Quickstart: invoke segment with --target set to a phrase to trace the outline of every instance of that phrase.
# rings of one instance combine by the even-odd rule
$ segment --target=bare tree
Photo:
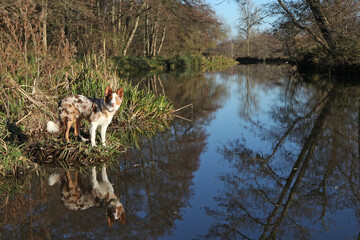
[[[256,6],[254,4],[251,0],[240,0],[239,2],[238,0],[240,16],[239,23],[238,27],[241,34],[245,35],[246,43],[246,52],[247,56],[250,56],[250,39],[251,39],[254,27],[255,27],[261,24],[262,20],[261,15],[261,10]]]
[[[278,29],[283,29],[292,34],[295,38],[304,40],[299,44],[298,49],[314,49],[317,44],[321,56],[325,56],[321,64],[330,60],[330,65],[336,64],[339,65],[349,65],[357,62],[360,57],[358,43],[360,38],[359,15],[360,1],[348,1],[344,0],[332,1],[310,0],[297,0],[293,1],[285,0],[278,0],[270,8],[272,13],[280,16],[278,23]],[[291,39],[285,39],[286,42]]]

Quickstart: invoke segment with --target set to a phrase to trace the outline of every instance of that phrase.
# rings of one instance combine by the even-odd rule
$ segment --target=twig
[[[193,108],[193,104],[192,103],[187,105],[186,105],[177,109],[173,110],[174,114],[176,112],[178,112],[186,108],[191,107]]]
[[[50,89],[50,91],[52,91],[58,88],[63,85],[67,84],[69,82],[63,82]]]
[[[32,113],[32,112],[31,110],[28,114],[15,123],[16,126],[18,126],[18,124],[22,121]]]
[[[187,121],[192,122],[193,120],[188,119],[184,117],[174,114],[173,116]]]

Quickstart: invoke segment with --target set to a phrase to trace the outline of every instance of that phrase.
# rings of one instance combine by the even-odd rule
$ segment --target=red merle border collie
[[[106,147],[105,140],[105,136],[107,128],[111,121],[114,115],[121,105],[123,98],[124,91],[122,87],[116,91],[112,91],[109,85],[105,88],[105,94],[103,99],[89,98],[82,95],[69,95],[60,101],[59,106],[59,117],[57,122],[49,121],[47,124],[47,131],[50,133],[55,133],[60,131],[60,129],[65,129],[65,138],[67,142],[70,142],[69,137],[69,131],[72,125],[75,123],[75,127],[74,134],[79,137],[84,141],[88,140],[80,135],[80,124],[82,119],[87,119],[90,123],[90,137],[92,146],[96,146],[95,139],[97,126],[101,127],[100,131],[102,144]]]

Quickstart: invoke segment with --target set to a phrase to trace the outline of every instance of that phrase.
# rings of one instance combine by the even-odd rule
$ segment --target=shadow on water
[[[183,110],[180,115],[193,121],[176,120],[168,130],[142,139],[138,148],[132,148],[107,163],[107,173],[113,189],[95,194],[93,169],[89,167],[69,171],[64,169],[40,168],[38,172],[14,179],[16,187],[2,187],[0,194],[0,239],[25,239],[30,238],[53,239],[107,238],[114,239],[156,239],[160,238],[179,239],[207,238],[216,239],[327,239],[358,238],[360,219],[359,151],[360,141],[360,89],[356,86],[347,86],[318,79],[314,82],[304,81],[297,76],[293,76],[285,66],[254,65],[234,67],[224,72],[187,75],[163,75],[144,78],[140,84],[164,94],[174,102],[176,108],[192,104],[192,109]],[[110,229],[107,215],[112,212],[105,209],[118,198],[125,210],[121,223],[115,222]],[[62,188],[48,185],[50,175],[54,179],[63,179]],[[76,206],[87,210],[71,211],[68,206]],[[99,180],[107,177],[98,173]],[[88,202],[83,200],[86,194]]]

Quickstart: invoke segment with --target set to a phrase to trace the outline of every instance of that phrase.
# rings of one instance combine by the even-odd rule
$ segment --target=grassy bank
[[[90,158],[97,160],[105,160],[110,159],[110,155],[124,150],[124,145],[134,143],[137,136],[148,129],[161,130],[168,126],[173,117],[172,114],[174,110],[172,104],[163,96],[154,95],[151,91],[140,90],[125,79],[118,77],[112,61],[105,61],[100,57],[91,56],[80,60],[72,60],[71,64],[60,69],[50,76],[35,70],[45,67],[34,58],[27,58],[27,67],[19,68],[12,72],[6,71],[1,75],[0,88],[0,153],[1,157],[0,176],[15,175],[34,168],[34,161],[41,164],[58,158],[64,164],[75,159],[80,161]],[[124,87],[125,93],[125,98],[120,110],[113,120],[112,126],[116,128],[118,135],[109,135],[111,146],[104,151],[95,149],[88,151],[88,144],[66,145],[62,138],[50,140],[47,134],[44,140],[37,136],[43,135],[47,120],[57,119],[57,108],[59,100],[65,96],[72,93],[82,94],[87,96],[102,97],[107,83],[114,88]],[[82,128],[88,133],[88,126],[86,122]]]
[[[1,156],[0,176],[15,175],[34,168],[37,164],[52,163],[56,158],[56,164],[64,166],[83,164],[89,164],[89,161],[107,161],[114,155],[126,151],[126,146],[134,144],[136,145],[140,136],[150,136],[167,128],[174,117],[176,111],[166,97],[162,95],[156,95],[149,90],[139,88],[128,81],[126,77],[118,77],[128,74],[151,74],[152,71],[163,72],[174,70],[179,71],[193,71],[218,70],[234,64],[234,61],[222,57],[184,56],[176,56],[166,59],[160,57],[155,59],[148,59],[123,57],[108,59],[93,55],[75,59],[69,52],[60,63],[58,58],[31,55],[15,68],[10,65],[2,72],[0,84],[0,152]],[[103,97],[105,86],[109,84],[115,89],[121,87],[125,90],[124,101],[119,111],[115,116],[111,125],[112,129],[107,136],[110,145],[105,150],[101,147],[89,149],[88,143],[81,143],[73,138],[73,144],[67,145],[62,137],[50,136],[44,132],[46,122],[57,118],[57,109],[59,100],[65,96],[72,93],[82,94],[86,96]],[[88,123],[84,123],[82,127],[86,134],[89,128]]]
[[[125,75],[142,75],[167,72],[171,71],[186,72],[214,71],[224,70],[225,68],[238,64],[235,60],[222,56],[213,56],[207,57],[199,55],[194,55],[186,54],[184,55],[177,55],[170,57],[164,57],[160,56],[150,59],[146,58],[120,57],[114,57],[112,60],[114,61],[117,71],[120,76]]]

